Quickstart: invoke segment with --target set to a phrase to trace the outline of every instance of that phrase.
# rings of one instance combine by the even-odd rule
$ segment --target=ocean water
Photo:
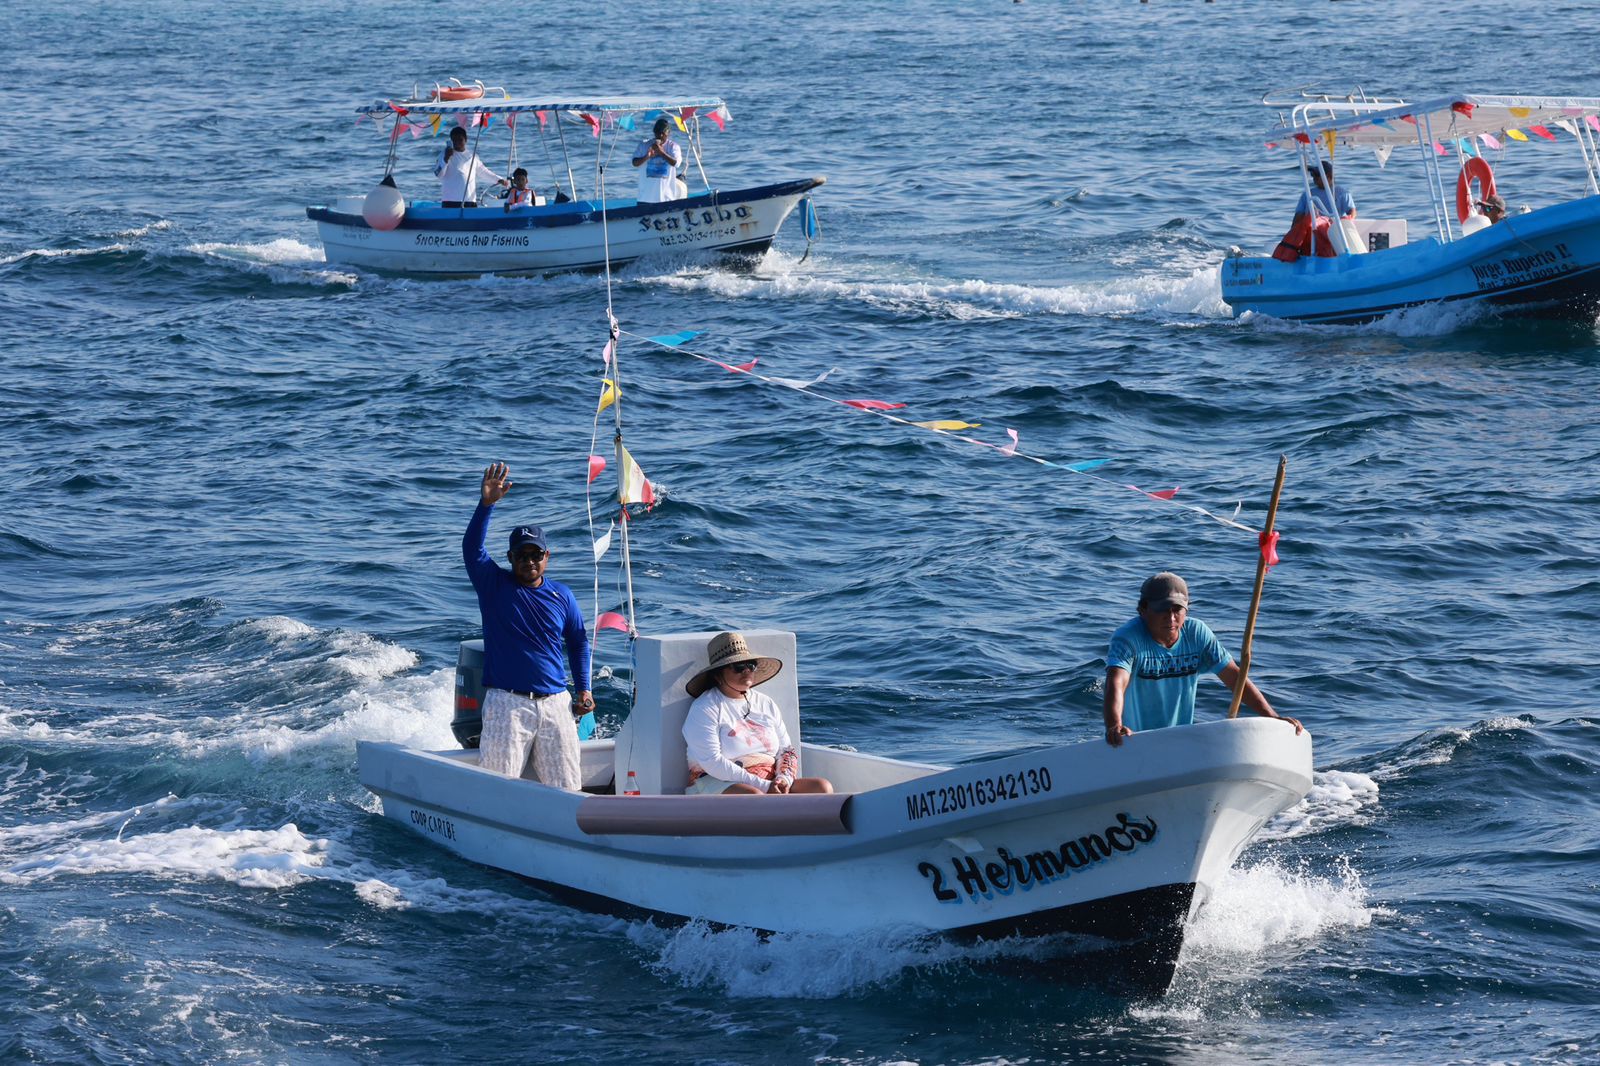
[[[1286,224],[1297,188],[1289,161],[1262,149],[1264,91],[1310,80],[1377,91],[1600,92],[1587,4],[1552,2],[1533,20],[1488,3],[967,4],[378,5],[154,2],[18,6],[1,19],[6,123],[0,249],[0,1062],[1580,1062],[1600,1060],[1600,817],[1596,654],[1600,352],[1595,323],[1530,323],[1430,308],[1351,328],[1230,318],[1216,271],[1229,247],[1267,248]],[[495,525],[542,521],[556,540],[552,574],[611,608],[616,572],[591,568],[583,479],[605,330],[606,279],[597,275],[434,282],[377,277],[326,263],[303,207],[375,182],[383,145],[352,107],[451,74],[530,91],[712,92],[728,99],[734,122],[709,138],[711,176],[724,185],[820,173],[823,238],[808,255],[795,223],[751,270],[688,258],[639,263],[613,278],[610,299],[630,335],[703,329],[695,350],[782,377],[828,376],[830,395],[902,401],[907,418],[977,421],[973,435],[1060,462],[1110,457],[1094,478],[1053,470],[765,385],[627,337],[621,351],[630,448],[665,499],[632,527],[639,623],[644,632],[773,625],[797,631],[807,738],[908,758],[962,763],[1027,745],[1098,737],[1100,656],[1148,572],[1171,567],[1190,578],[1196,612],[1237,651],[1254,576],[1254,538],[1128,486],[1261,525],[1278,454],[1289,457],[1279,551],[1256,630],[1254,677],[1316,736],[1316,788],[1250,846],[1193,928],[1172,993],[1148,1002],[1034,973],[1027,945],[754,936],[616,920],[570,909],[507,875],[460,861],[382,820],[355,776],[357,739],[448,747],[453,650],[479,623],[457,549],[484,463],[505,459],[518,483]],[[1539,205],[1576,194],[1582,173],[1570,144],[1517,146],[1495,165],[1507,199]],[[1414,164],[1340,160],[1364,213],[1426,218]],[[596,651],[601,728],[625,714],[627,648],[609,631]],[[426,192],[428,144],[402,149],[401,189]],[[1226,709],[1214,684],[1201,717]]]

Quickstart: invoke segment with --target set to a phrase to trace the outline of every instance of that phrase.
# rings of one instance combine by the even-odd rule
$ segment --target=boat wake
[[[828,999],[891,986],[910,973],[1003,965],[1046,974],[1073,953],[1072,937],[1012,939],[965,944],[923,933],[885,930],[870,935],[843,937],[780,934],[764,938],[747,929],[715,929],[700,922],[667,930],[647,922],[630,923],[626,934],[641,949],[655,954],[652,971],[687,988],[708,989],[737,998]],[[1244,964],[1272,948],[1313,941],[1333,930],[1366,928],[1377,911],[1368,904],[1366,887],[1355,870],[1342,860],[1332,873],[1318,873],[1268,860],[1228,871],[1218,882],[1213,896],[1190,927],[1178,972]]]
[[[206,242],[186,246],[184,251],[211,260],[263,274],[273,281],[288,284],[317,284],[331,286],[353,287],[361,281],[361,275],[350,270],[330,267],[321,251],[296,240],[282,238],[260,243],[240,243]]]
[[[1046,316],[1126,317],[1148,315],[1228,319],[1230,310],[1221,302],[1219,268],[1210,265],[1182,277],[1143,276],[1085,285],[1037,286],[991,282],[975,279],[957,281],[936,279],[883,282],[854,280],[829,269],[828,261],[814,256],[807,267],[791,256],[774,250],[766,254],[756,271],[707,270],[703,263],[666,272],[650,273],[646,264],[638,266],[635,281],[674,290],[709,294],[727,298],[851,303],[898,316],[928,316],[960,320]]]

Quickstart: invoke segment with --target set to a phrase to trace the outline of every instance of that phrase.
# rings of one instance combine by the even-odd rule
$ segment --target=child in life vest
[[[508,212],[516,206],[533,206],[533,191],[528,184],[528,176],[525,168],[517,167],[512,174],[512,183],[506,199],[504,210]]]

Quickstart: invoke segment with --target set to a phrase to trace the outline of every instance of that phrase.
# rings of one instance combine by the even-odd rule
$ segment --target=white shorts
[[[498,688],[488,688],[483,701],[479,766],[510,777],[521,777],[525,765],[531,763],[535,779],[542,783],[571,791],[581,790],[580,751],[575,721],[571,712],[571,694],[566,691],[530,699]]]

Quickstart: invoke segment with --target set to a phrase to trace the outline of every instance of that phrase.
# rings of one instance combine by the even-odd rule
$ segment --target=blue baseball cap
[[[509,548],[513,553],[524,547],[532,545],[543,551],[548,552],[548,546],[544,532],[540,526],[519,526],[511,531],[509,541]]]

